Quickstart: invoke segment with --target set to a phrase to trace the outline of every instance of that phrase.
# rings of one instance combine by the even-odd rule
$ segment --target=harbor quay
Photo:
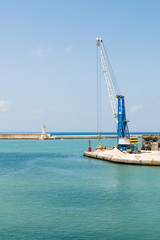
[[[96,150],[92,152],[84,152],[83,155],[90,158],[94,158],[98,160],[109,161],[109,162],[126,164],[141,165],[156,166],[160,166],[160,155],[159,151],[148,151],[142,150],[141,153],[135,154],[130,154],[126,152],[122,152],[120,151],[116,148],[112,149],[114,150],[103,149],[105,150]]]
[[[160,166],[160,134],[145,134],[141,135],[141,148],[138,148],[138,136],[134,137],[130,137],[130,144],[127,150],[118,149],[118,145],[112,148],[107,148],[101,144],[98,145],[95,149],[96,150],[91,151],[90,145],[89,143],[88,152],[84,151],[83,156],[91,158],[94,158],[98,160],[108,161],[110,162],[128,164],[141,165],[156,166]],[[136,142],[137,140],[136,144],[134,141],[132,144],[133,139],[137,139]]]

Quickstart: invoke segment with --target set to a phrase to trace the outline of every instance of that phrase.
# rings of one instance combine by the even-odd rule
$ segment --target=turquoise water
[[[64,239],[89,240],[94,239],[98,240],[123,239],[160,239],[160,233],[159,222],[160,220],[160,167],[133,166],[116,164],[82,157],[83,150],[87,150],[88,144],[88,140],[60,140],[46,141],[0,140],[0,239],[31,239],[44,239],[48,240],[53,239]],[[117,140],[107,139],[102,142],[109,147],[114,145]],[[97,140],[92,140],[93,147],[97,144]]]

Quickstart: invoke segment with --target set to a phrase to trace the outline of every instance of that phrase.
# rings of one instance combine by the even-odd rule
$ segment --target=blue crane
[[[130,135],[128,127],[128,120],[126,120],[126,114],[124,96],[120,95],[121,94],[116,94],[115,87],[115,78],[106,53],[101,38],[96,38],[98,49],[99,47],[99,52],[100,54],[103,71],[107,86],[110,100],[114,117],[117,127],[117,148],[120,150],[125,150],[129,149],[132,151],[135,146],[134,144],[131,144],[130,137]],[[137,143],[136,140],[135,143]]]

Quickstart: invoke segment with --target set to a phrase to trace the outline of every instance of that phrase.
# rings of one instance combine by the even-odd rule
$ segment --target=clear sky
[[[96,56],[96,37],[102,37],[117,81],[122,93],[125,97],[127,112],[127,117],[130,121],[129,125],[130,131],[160,131],[160,113],[159,109],[160,87],[160,1],[151,0],[63,0],[0,0],[0,107],[0,132],[26,132],[41,131],[42,126],[45,122],[48,131],[97,131],[97,111]],[[102,131],[116,131],[104,77],[102,82]]]

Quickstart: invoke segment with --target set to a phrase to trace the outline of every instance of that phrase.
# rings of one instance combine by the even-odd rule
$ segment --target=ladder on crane
[[[102,65],[103,71],[107,86],[110,100],[114,118],[117,126],[117,148],[121,150],[125,150],[129,149],[131,145],[130,142],[130,135],[128,127],[128,122],[126,119],[126,114],[125,105],[124,96],[121,95],[116,93],[115,86],[114,87],[115,83],[113,77],[114,76],[108,59],[103,45],[102,38],[96,38],[97,44],[99,51]]]

